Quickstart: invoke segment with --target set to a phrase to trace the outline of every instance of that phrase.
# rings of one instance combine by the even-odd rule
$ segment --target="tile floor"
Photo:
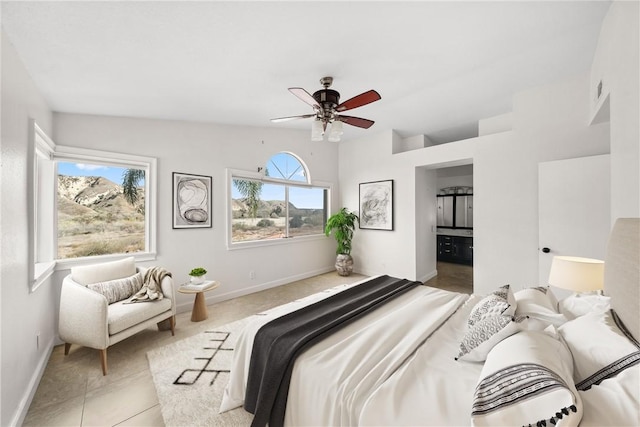
[[[437,262],[437,269],[438,275],[425,283],[430,286],[456,292],[471,294],[473,291],[473,267],[467,265],[445,262]]]
[[[366,277],[355,274],[348,277],[340,277],[336,272],[331,272],[264,291],[208,306],[209,318],[202,322],[194,323],[190,321],[191,312],[177,314],[176,334],[172,337],[169,331],[159,332],[153,327],[108,348],[108,376],[102,374],[97,350],[73,345],[69,355],[65,357],[63,344],[55,347],[25,419],[23,426],[164,426],[146,355],[147,351],[193,335],[217,325],[225,324],[342,283],[351,283]],[[469,281],[469,269],[438,263],[439,275],[427,283],[432,286],[455,291],[469,293],[472,288]]]

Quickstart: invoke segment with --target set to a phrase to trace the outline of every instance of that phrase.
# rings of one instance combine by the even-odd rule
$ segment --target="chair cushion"
[[[85,286],[89,284],[108,281],[133,276],[136,272],[135,261],[133,257],[129,257],[124,259],[115,261],[91,265],[75,267],[71,269],[71,276],[74,281]]]
[[[165,298],[151,302],[126,303],[127,300],[114,303],[108,306],[108,332],[110,336],[143,322],[157,315],[171,310],[171,299]]]

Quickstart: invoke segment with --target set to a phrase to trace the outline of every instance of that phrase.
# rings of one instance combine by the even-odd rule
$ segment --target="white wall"
[[[640,14],[638,2],[626,2],[618,1],[613,3],[603,23],[592,67],[590,87],[591,95],[590,104],[593,115],[599,105],[596,91],[599,81],[603,83],[603,94],[600,99],[610,96],[611,152],[611,179],[612,207],[611,218],[613,222],[620,217],[640,217],[640,108],[639,104],[640,82],[639,56],[640,52],[639,18]]]
[[[26,210],[30,193],[27,188],[28,178],[28,166],[29,118],[35,119],[44,131],[51,133],[51,113],[45,101],[27,74],[23,65],[4,33],[0,33],[1,43],[1,164],[0,221],[1,245],[0,293],[1,309],[0,317],[1,329],[1,378],[0,425],[14,425],[20,423],[38,383],[57,335],[56,289],[48,280],[33,293],[29,292],[28,264],[29,254],[28,226]],[[36,336],[40,333],[40,346],[36,349]]]
[[[416,167],[435,168],[473,162],[474,199],[474,290],[479,293],[487,293],[499,285],[510,283],[519,286],[537,283],[538,274],[537,257],[538,235],[537,202],[537,164],[542,161],[609,153],[609,128],[608,123],[588,126],[589,106],[589,77],[584,75],[567,81],[522,92],[514,97],[513,130],[391,155],[394,133],[383,133],[340,145],[340,176],[342,204],[357,207],[358,182],[388,179],[395,179],[394,208],[396,232],[361,230],[354,241],[355,269],[366,274],[383,272],[413,279],[419,278],[415,253],[427,253],[420,245],[435,245],[433,240],[420,241],[415,238],[418,229],[415,210]],[[372,155],[363,156],[364,151]]]
[[[390,130],[376,134],[372,133],[368,138],[355,141],[342,141],[339,146],[340,182],[340,205],[359,212],[359,203],[358,196],[360,183],[390,179],[394,179],[393,192],[394,231],[359,229],[354,234],[352,254],[354,260],[354,270],[367,275],[386,274],[398,277],[414,277],[416,273],[415,237],[415,214],[412,214],[410,224],[406,219],[406,211],[415,212],[416,199],[414,166],[393,161],[392,146],[398,146],[399,136]],[[406,275],[407,270],[412,275]],[[422,150],[415,150],[410,153]]]
[[[439,188],[437,176],[437,171],[428,169],[424,167],[415,167],[415,193],[416,205],[415,209],[416,227],[416,242],[431,242],[434,244],[416,244],[415,258],[416,272],[416,279],[425,282],[437,274],[436,264],[437,256],[437,239],[435,231],[433,227],[437,220],[437,196]]]
[[[271,156],[281,151],[293,152],[301,158],[309,168],[312,180],[330,183],[333,187],[333,210],[338,210],[337,161],[337,144],[328,142],[316,143],[310,141],[308,132],[265,128],[254,128],[197,123],[55,113],[54,118],[54,140],[57,144],[157,157],[158,258],[146,265],[161,265],[172,272],[177,283],[186,282],[191,267],[204,266],[209,272],[207,277],[221,281],[222,287],[206,295],[208,304],[333,270],[335,258],[335,240],[323,236],[311,241],[290,239],[287,245],[276,245],[258,248],[227,250],[227,168],[256,172],[258,167],[264,167]],[[202,229],[172,229],[172,171],[213,176],[213,227]],[[177,294],[178,311],[191,310],[193,295]],[[249,278],[249,271],[255,272],[255,279]]]
[[[464,166],[442,168],[438,169],[436,174],[438,190],[444,188],[449,187],[462,186],[473,187],[473,165],[466,165]]]

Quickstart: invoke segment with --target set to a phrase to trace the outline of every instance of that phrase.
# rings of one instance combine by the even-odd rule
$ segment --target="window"
[[[231,210],[230,237],[231,244],[246,242],[271,241],[294,237],[323,235],[328,211],[329,189],[327,185],[312,185],[308,171],[300,159],[290,153],[282,152],[271,157],[262,171],[264,175],[239,172],[231,172],[230,177]]]
[[[53,250],[53,246],[49,244],[51,232],[54,228],[53,206],[55,205],[55,196],[53,180],[55,168],[53,158],[56,146],[46,134],[40,129],[36,123],[32,121],[31,136],[33,153],[30,174],[29,172],[30,181],[29,185],[32,195],[29,199],[28,213],[29,219],[30,250],[29,255],[30,276],[32,280],[30,284],[30,292],[35,291],[40,284],[51,275],[55,266]]]
[[[32,229],[32,248],[31,252],[34,278],[33,290],[47,277],[56,265],[66,268],[107,258],[116,258],[125,254],[134,256],[139,260],[155,259],[155,159],[138,156],[55,145],[34,122],[34,157],[32,177],[33,198],[30,210]]]
[[[107,164],[70,162],[59,160],[57,164],[57,246],[57,259],[81,258],[89,256],[144,252],[146,248],[145,241],[145,180],[146,170],[135,167],[126,168]]]

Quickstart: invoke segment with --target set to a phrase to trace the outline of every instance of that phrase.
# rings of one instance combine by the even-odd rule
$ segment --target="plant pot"
[[[196,285],[204,283],[206,281],[206,277],[204,275],[202,276],[190,276],[190,283]]]
[[[348,276],[352,273],[353,269],[353,259],[350,255],[344,254],[338,254],[336,258],[335,268],[340,276]]]

